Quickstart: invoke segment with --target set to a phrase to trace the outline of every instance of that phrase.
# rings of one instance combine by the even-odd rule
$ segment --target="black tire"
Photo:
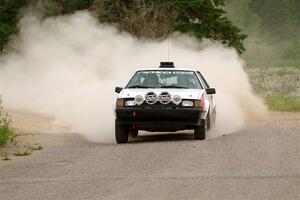
[[[132,138],[137,138],[138,136],[138,130],[134,129],[136,130],[129,131],[131,132],[129,133]]]
[[[115,137],[116,141],[118,144],[123,143],[127,143],[128,141],[129,132],[128,130],[128,126],[120,124],[119,125],[117,118],[115,121]]]
[[[207,120],[207,129],[208,131],[211,127],[211,119],[210,114],[209,112],[206,120]]]
[[[206,133],[207,125],[206,120],[202,120],[201,123],[203,125],[195,127],[194,134],[195,140],[204,140],[206,137]]]

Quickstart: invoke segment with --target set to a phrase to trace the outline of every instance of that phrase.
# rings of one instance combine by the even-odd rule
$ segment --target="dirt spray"
[[[11,45],[15,49],[0,58],[0,87],[3,98],[7,107],[17,110],[23,110],[38,113],[45,113],[54,117],[53,125],[61,125],[70,127],[72,132],[78,132],[90,141],[99,142],[114,142],[114,117],[113,106],[116,97],[114,86],[124,86],[138,68],[157,67],[160,61],[165,61],[170,55],[170,60],[174,61],[176,66],[194,68],[200,71],[209,81],[211,86],[217,89],[216,99],[217,105],[217,122],[215,128],[208,134],[215,136],[231,133],[243,128],[250,122],[262,116],[266,111],[264,104],[252,91],[247,75],[243,69],[243,62],[235,50],[205,41],[200,44],[196,39],[182,35],[174,36],[165,41],[151,41],[139,40],[126,33],[120,33],[114,27],[99,24],[96,19],[86,12],[79,12],[72,15],[41,20],[35,16],[29,14],[20,21],[20,33]]]

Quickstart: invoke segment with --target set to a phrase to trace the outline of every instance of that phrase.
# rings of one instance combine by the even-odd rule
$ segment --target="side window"
[[[202,83],[203,83],[205,89],[210,88],[209,84],[207,82],[199,71],[197,71],[197,73],[199,77],[200,78]]]

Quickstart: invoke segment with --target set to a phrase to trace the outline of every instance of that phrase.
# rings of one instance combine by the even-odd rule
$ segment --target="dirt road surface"
[[[43,146],[43,150],[35,152],[30,156],[22,157],[13,157],[11,161],[0,161],[0,200],[13,199],[31,200],[36,199],[96,199],[206,199],[226,199],[251,200],[265,199],[300,200],[300,118],[299,113],[292,114],[276,113],[271,119],[255,123],[246,129],[227,136],[200,141],[194,141],[191,135],[185,134],[174,134],[150,136],[143,136],[124,145],[91,143],[84,140],[81,136],[74,134],[36,134],[28,136],[20,136],[19,139],[38,142]]]

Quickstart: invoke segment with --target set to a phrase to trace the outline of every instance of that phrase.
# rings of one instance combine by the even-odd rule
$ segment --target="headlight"
[[[133,100],[129,100],[125,102],[125,106],[135,106],[136,104],[137,103]]]
[[[193,107],[194,105],[193,101],[185,100],[183,101],[182,102],[182,106],[187,107]]]

